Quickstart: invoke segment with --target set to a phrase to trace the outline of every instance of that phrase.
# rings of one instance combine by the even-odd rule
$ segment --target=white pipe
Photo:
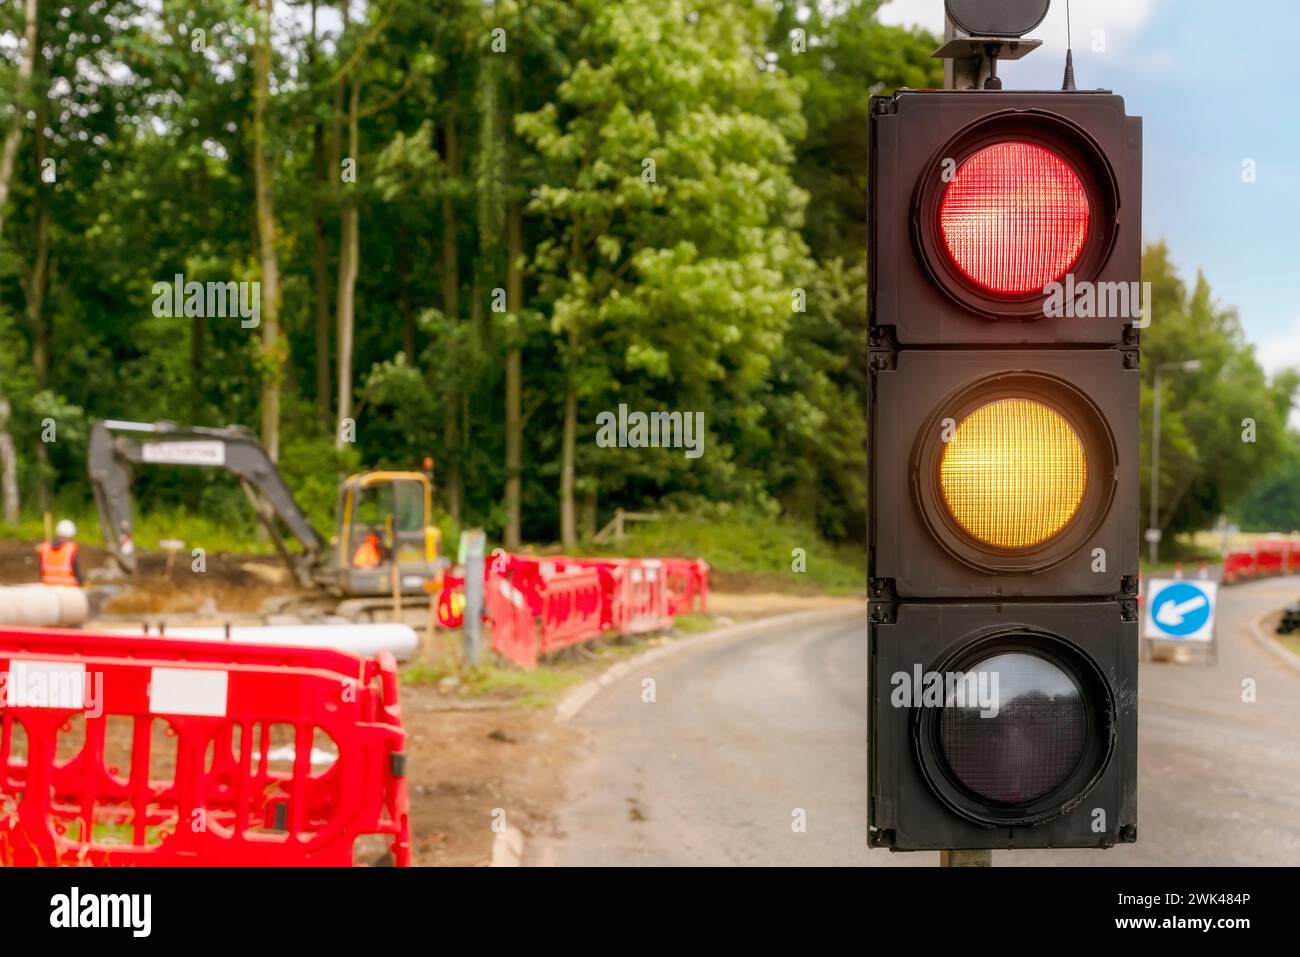
[[[227,641],[252,644],[333,649],[369,658],[386,649],[400,661],[408,660],[414,656],[419,641],[412,627],[395,623],[370,624],[245,626],[231,626],[228,636],[224,627],[167,627],[161,636],[152,628],[148,635],[163,638],[211,641]],[[142,628],[105,628],[107,634],[142,635]]]
[[[72,627],[82,625],[90,614],[85,592],[80,587],[68,586],[53,586],[38,584],[26,584],[11,586],[0,586],[0,625],[28,627]]]

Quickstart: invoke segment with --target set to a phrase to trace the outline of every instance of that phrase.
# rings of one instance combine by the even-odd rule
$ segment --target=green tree
[[[589,18],[580,43],[584,55],[558,89],[556,102],[517,120],[518,131],[545,159],[545,176],[529,209],[545,218],[551,236],[538,245],[533,258],[564,363],[560,507],[562,539],[570,544],[575,536],[574,503],[578,472],[599,477],[603,492],[616,492],[634,480],[726,495],[738,447],[761,431],[760,393],[791,315],[791,292],[809,264],[799,232],[806,197],[792,179],[793,142],[804,132],[797,91],[785,72],[765,64],[764,50],[772,11],[749,3],[718,3],[699,9],[680,1],[582,5]],[[577,433],[587,433],[596,411],[614,409],[621,401],[643,410],[670,408],[706,413],[708,452],[694,464],[679,452],[593,449],[579,462]]]
[[[1300,435],[1292,431],[1289,436],[1287,444],[1271,473],[1255,481],[1239,507],[1231,513],[1243,528],[1254,531],[1300,532]]]
[[[1235,310],[1214,300],[1206,277],[1200,273],[1190,289],[1176,273],[1164,242],[1146,248],[1143,258],[1143,278],[1152,284],[1151,326],[1142,332],[1142,445],[1142,520],[1145,528],[1150,490],[1150,453],[1154,369],[1161,364],[1195,359],[1201,362],[1199,370],[1161,376],[1160,523],[1167,535],[1205,528],[1239,503],[1255,479],[1270,472],[1289,443],[1286,422],[1298,381],[1294,375],[1281,375],[1270,383],[1245,339]]]

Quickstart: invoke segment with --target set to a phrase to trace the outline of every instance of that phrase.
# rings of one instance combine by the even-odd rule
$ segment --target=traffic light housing
[[[1136,755],[1139,331],[1146,320],[1140,279],[1141,125],[1117,96],[1103,92],[903,91],[871,101],[869,338],[870,518],[870,845],[899,850],[1109,846],[1136,836]]]
[[[1108,299],[1126,298],[1132,314],[1132,282],[1139,279],[1141,251],[1141,120],[1125,116],[1122,98],[1108,93],[1029,93],[994,91],[907,91],[871,99],[870,235],[869,246],[872,329],[888,330],[898,346],[1020,344],[1060,346],[1067,343],[1122,344],[1132,320],[1123,316],[1077,314],[1116,311],[1096,308],[1063,310],[1070,315],[1044,316],[1043,281],[1025,291],[1030,274],[1008,284],[1019,292],[1001,293],[963,272],[960,262],[946,253],[940,206],[954,182],[961,186],[963,165],[988,148],[1024,143],[1041,162],[1022,175],[1043,177],[1042,207],[1057,212],[1060,231],[1079,223],[1059,201],[1081,193],[1090,204],[1086,231],[1068,270],[1077,283],[1095,283]],[[995,158],[984,158],[970,173],[984,172],[996,181],[999,170]],[[1062,167],[1078,179],[1078,191],[1071,184],[1051,175]],[[1042,228],[1033,235],[1047,241],[1073,238]],[[1015,172],[1017,157],[1004,157],[1001,172]],[[1060,166],[1046,165],[1043,155],[1059,157]],[[994,209],[982,216],[986,223],[1005,210]],[[1014,203],[1021,197],[1006,189],[1001,195]]]
[[[872,844],[897,850],[1072,847],[1100,847],[1136,839],[1136,632],[1116,602],[1028,602],[1011,605],[926,603],[903,603],[891,621],[873,621],[872,738],[876,746],[870,749]],[[976,674],[999,674],[996,715],[980,707],[980,687],[957,706],[925,707],[926,675]],[[948,697],[949,687],[940,686],[936,692]],[[919,693],[921,702],[900,699]]]

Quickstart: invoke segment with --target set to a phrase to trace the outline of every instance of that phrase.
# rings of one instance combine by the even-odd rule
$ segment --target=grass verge
[[[712,517],[664,512],[659,520],[627,524],[628,535],[622,543],[596,546],[586,542],[584,554],[637,557],[674,556],[706,559],[714,573],[713,588],[731,591],[765,591],[854,595],[866,592],[866,555],[863,546],[827,543],[811,527],[786,519],[743,513]]]
[[[543,661],[533,670],[525,670],[488,656],[489,660],[473,668],[463,661],[460,632],[448,632],[437,636],[425,659],[410,662],[400,668],[399,677],[404,686],[439,686],[445,692],[465,697],[501,697],[521,706],[542,708],[550,706],[567,690],[604,670],[610,664],[686,634],[696,634],[712,630],[716,625],[713,616],[702,614],[678,615],[676,626],[671,634],[616,638],[612,636],[568,649]]]

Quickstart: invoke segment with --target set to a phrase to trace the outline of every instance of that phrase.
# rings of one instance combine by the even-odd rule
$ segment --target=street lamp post
[[[1158,548],[1161,536],[1158,511],[1158,494],[1160,450],[1160,419],[1161,403],[1160,378],[1162,370],[1195,372],[1201,368],[1201,361],[1196,359],[1160,364],[1155,367],[1153,378],[1153,408],[1152,453],[1150,488],[1150,505],[1149,526],[1145,536],[1149,546],[1149,560],[1153,565],[1158,559]]]

